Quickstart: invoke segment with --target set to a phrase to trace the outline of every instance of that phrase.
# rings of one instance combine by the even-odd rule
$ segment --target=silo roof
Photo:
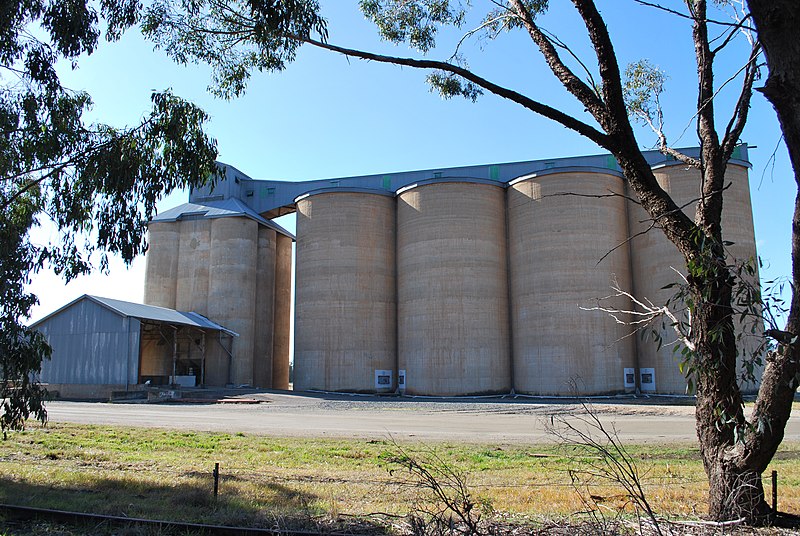
[[[201,204],[189,202],[185,203],[156,215],[150,222],[172,222],[184,219],[208,219],[237,216],[250,218],[293,239],[294,235],[279,225],[269,220],[265,219],[239,199],[234,197],[225,199],[208,201]]]

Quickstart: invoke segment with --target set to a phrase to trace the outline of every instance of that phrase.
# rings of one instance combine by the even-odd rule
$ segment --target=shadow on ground
[[[24,519],[10,511],[0,510],[0,536],[23,536],[43,534],[66,536],[90,534],[105,535],[180,535],[203,534],[208,532],[169,527],[169,523],[192,523],[235,527],[262,528],[284,531],[305,531],[324,533],[340,528],[349,534],[387,535],[386,527],[361,520],[345,520],[344,524],[332,521],[314,506],[319,497],[276,483],[265,483],[259,493],[259,498],[239,495],[234,486],[227,485],[224,492],[215,497],[206,477],[156,485],[139,482],[132,478],[93,479],[85,485],[36,484],[0,475],[0,503],[10,505],[167,522],[159,526],[103,520],[72,521],[44,516]]]

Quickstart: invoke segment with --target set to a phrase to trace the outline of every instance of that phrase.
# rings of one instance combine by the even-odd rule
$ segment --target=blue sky
[[[213,118],[207,131],[218,140],[219,158],[255,178],[305,180],[418,169],[551,158],[600,153],[600,149],[584,138],[499,97],[484,95],[475,104],[461,99],[446,101],[428,91],[422,71],[360,61],[304,47],[295,63],[279,74],[254,73],[245,96],[231,101],[217,100],[206,91],[211,76],[206,66],[177,66],[132,31],[116,43],[102,44],[94,54],[81,60],[76,71],[64,66],[61,72],[64,85],[90,92],[95,102],[90,118],[116,126],[134,125],[148,109],[151,90],[167,89],[202,106]],[[599,1],[622,65],[645,58],[669,74],[664,101],[668,138],[677,146],[697,145],[692,119],[696,106],[696,70],[689,22],[627,0]],[[759,93],[755,95],[743,141],[758,147],[750,152],[753,167],[750,178],[758,249],[767,266],[761,273],[765,279],[790,274],[790,225],[796,189],[773,109]],[[480,75],[575,114],[583,112],[551,76],[525,33],[517,32],[480,46],[473,43],[464,48],[471,68]],[[84,293],[141,302],[145,260],[138,258],[130,269],[115,261],[109,275],[93,274],[66,285],[54,275],[42,273],[32,283],[42,302],[33,314],[36,319]],[[380,42],[375,27],[360,15],[356,2],[322,1],[332,43],[402,56],[418,56],[405,47]],[[541,24],[569,43],[587,63],[592,59],[579,20],[567,2],[552,2],[553,7]],[[718,86],[743,65],[747,52],[744,40],[719,59]],[[717,106],[720,129],[727,123],[731,100],[738,89],[738,80],[722,89]],[[446,60],[459,34],[445,31],[440,37],[440,47],[428,56]],[[164,210],[185,201],[189,194],[180,191],[159,204]],[[641,146],[650,149],[656,138],[642,128],[638,133]],[[491,2],[473,0],[475,13]],[[293,215],[280,220],[285,227],[293,229]]]

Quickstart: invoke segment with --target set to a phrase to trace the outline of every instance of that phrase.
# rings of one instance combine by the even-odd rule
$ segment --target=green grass
[[[290,518],[334,517],[340,514],[366,515],[376,511],[405,515],[420,494],[404,471],[387,462],[400,448],[418,458],[435,458],[462,471],[476,498],[514,516],[566,516],[583,508],[568,471],[586,469],[595,457],[554,445],[486,445],[438,444],[434,447],[406,442],[399,446],[388,441],[279,438],[233,434],[170,431],[66,424],[52,424],[9,435],[9,439],[0,443],[0,502],[126,516],[221,524],[271,526]],[[684,445],[627,445],[642,474],[652,504],[660,513],[681,516],[703,515],[693,505],[704,504],[705,480],[697,448]],[[780,472],[780,508],[791,512],[800,510],[800,444],[785,443],[771,467]],[[624,502],[618,490],[601,481],[592,482],[589,490],[612,508]],[[221,463],[220,497],[213,498],[211,473],[215,462]]]

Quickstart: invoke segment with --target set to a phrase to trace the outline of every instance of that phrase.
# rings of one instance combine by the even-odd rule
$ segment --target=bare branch
[[[650,7],[672,14],[685,19],[693,20],[692,16],[656,3],[651,2],[644,0],[633,0],[637,3],[643,6]],[[717,25],[734,27],[738,29],[744,29],[750,31],[754,31],[753,28],[744,24],[745,20],[750,16],[741,21],[734,23],[712,19],[705,19],[707,23]]]
[[[648,298],[638,299],[630,293],[621,289],[618,283],[614,280],[611,287],[614,292],[612,295],[597,299],[598,305],[593,307],[578,307],[583,311],[600,311],[609,315],[619,324],[644,327],[651,324],[660,317],[665,316],[672,322],[672,326],[682,344],[694,352],[696,347],[691,338],[691,334],[682,332],[681,327],[684,323],[666,306],[656,306]],[[626,298],[641,310],[623,309],[601,305],[601,302],[616,298]],[[692,324],[688,321],[687,325]]]

